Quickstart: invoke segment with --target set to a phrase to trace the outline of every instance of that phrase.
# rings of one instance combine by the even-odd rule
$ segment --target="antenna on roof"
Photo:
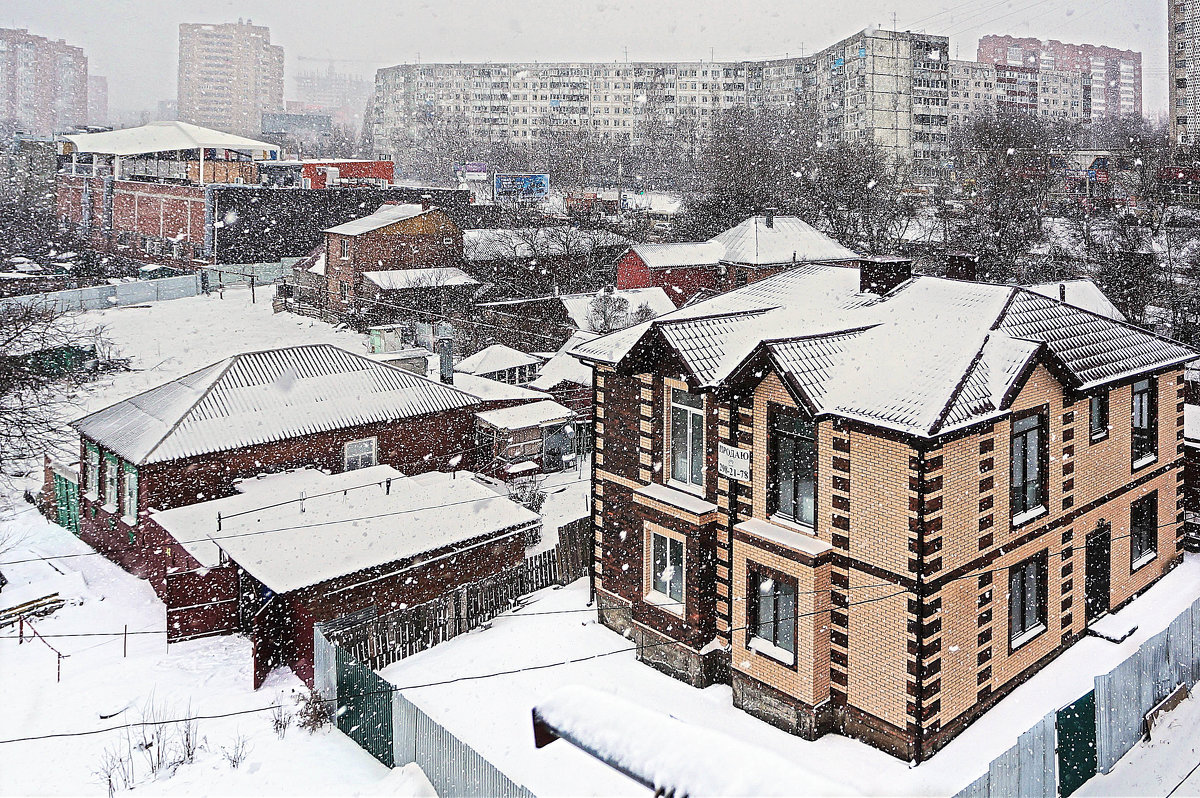
[[[301,490],[299,500],[299,512],[304,514],[305,510],[305,506],[306,492]]]

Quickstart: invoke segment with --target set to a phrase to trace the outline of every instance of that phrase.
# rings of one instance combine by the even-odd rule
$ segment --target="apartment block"
[[[177,119],[199,125],[251,137],[261,135],[261,113],[283,111],[284,55],[282,47],[270,44],[270,29],[240,20],[236,23],[216,24],[200,24],[184,23],[180,24]]]
[[[912,275],[910,262],[876,257],[854,266],[808,264],[576,347],[573,354],[594,366],[595,446],[593,501],[595,583],[600,621],[635,641],[640,661],[694,685],[730,683],[735,707],[809,740],[831,732],[856,737],[906,760],[925,761],[1019,684],[1085,635],[1090,623],[1128,602],[1179,562],[1183,529],[1183,365],[1195,352],[1125,323],[1090,282],[1072,286],[1070,301],[1024,288]]]
[[[48,135],[88,122],[88,61],[82,49],[60,40],[53,40],[31,34],[25,29],[0,29],[0,121],[14,123],[21,132],[37,135]]]
[[[1083,97],[1087,113],[1083,118],[1095,121],[1111,116],[1142,115],[1142,56],[1140,52],[1092,44],[1069,44],[1054,40],[1044,41],[1034,38],[1016,38],[1009,36],[988,35],[980,38],[976,59],[982,62],[1030,68],[1040,71],[1081,72]]]
[[[102,126],[107,124],[109,118],[108,101],[108,84],[105,76],[89,75],[87,83],[88,87],[87,114],[88,124]]]
[[[1200,10],[1200,0],[1168,0],[1169,117],[1172,142],[1190,144],[1196,141],[1196,125],[1194,121],[1200,104],[1200,72],[1197,68],[1197,59],[1200,55]]]
[[[965,123],[973,114],[988,108],[999,111],[1010,110],[1037,114],[1045,118],[1085,122],[1090,121],[1090,112],[1084,92],[1084,73],[1074,71],[1037,69],[1030,67],[955,60],[950,62],[950,125]]]

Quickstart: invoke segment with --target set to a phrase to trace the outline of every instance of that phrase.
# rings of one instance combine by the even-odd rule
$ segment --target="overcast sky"
[[[978,37],[990,33],[1053,38],[1068,42],[1104,44],[1143,52],[1145,110],[1150,116],[1165,109],[1167,26],[1164,0],[912,0],[888,3],[875,0],[733,0],[656,0],[647,3],[624,0],[344,0],[335,3],[318,0],[90,0],[0,0],[0,26],[19,27],[84,47],[92,73],[108,76],[111,110],[143,109],[175,96],[179,22],[235,22],[240,16],[270,27],[273,42],[284,46],[287,73],[328,66],[331,57],[337,70],[372,75],[377,67],[412,61],[625,60],[656,60],[765,58],[818,50],[871,25],[891,28],[894,8],[897,27],[951,36],[951,57],[973,60]]]

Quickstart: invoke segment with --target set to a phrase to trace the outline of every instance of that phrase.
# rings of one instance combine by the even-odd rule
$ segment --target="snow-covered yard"
[[[539,794],[638,794],[642,788],[562,741],[538,751],[533,746],[531,710],[565,686],[586,685],[692,725],[747,741],[814,774],[814,781],[831,778],[864,795],[952,795],[967,785],[1039,718],[1085,694],[1097,674],[1104,673],[1132,654],[1142,642],[1162,629],[1200,593],[1200,557],[1190,556],[1174,571],[1118,615],[1139,629],[1120,645],[1092,637],[1083,639],[992,709],[933,758],[916,768],[859,742],[833,734],[812,742],[784,733],[734,708],[729,687],[718,686],[697,690],[635,661],[630,642],[599,624],[587,606],[587,580],[580,580],[561,590],[541,590],[526,607],[496,619],[490,628],[465,635],[386,668],[382,673],[411,700],[512,777]],[[460,677],[587,658],[582,661],[513,674],[413,689],[405,687]],[[730,768],[753,767],[753,763],[729,761],[709,765]]]

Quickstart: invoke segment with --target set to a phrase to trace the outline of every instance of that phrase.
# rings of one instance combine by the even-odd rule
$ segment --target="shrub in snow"
[[[270,714],[271,724],[273,730],[281,740],[285,737],[287,729],[290,724],[292,716],[286,709],[283,699],[283,695],[281,693],[278,697],[277,704],[271,709]]]
[[[313,733],[334,721],[334,712],[333,703],[325,700],[315,689],[311,689],[307,692],[296,697],[299,705],[296,715],[297,724],[300,729]]]
[[[236,769],[243,763],[250,750],[249,741],[245,736],[239,733],[234,739],[232,743],[229,747],[221,746],[221,753],[231,768]]]

